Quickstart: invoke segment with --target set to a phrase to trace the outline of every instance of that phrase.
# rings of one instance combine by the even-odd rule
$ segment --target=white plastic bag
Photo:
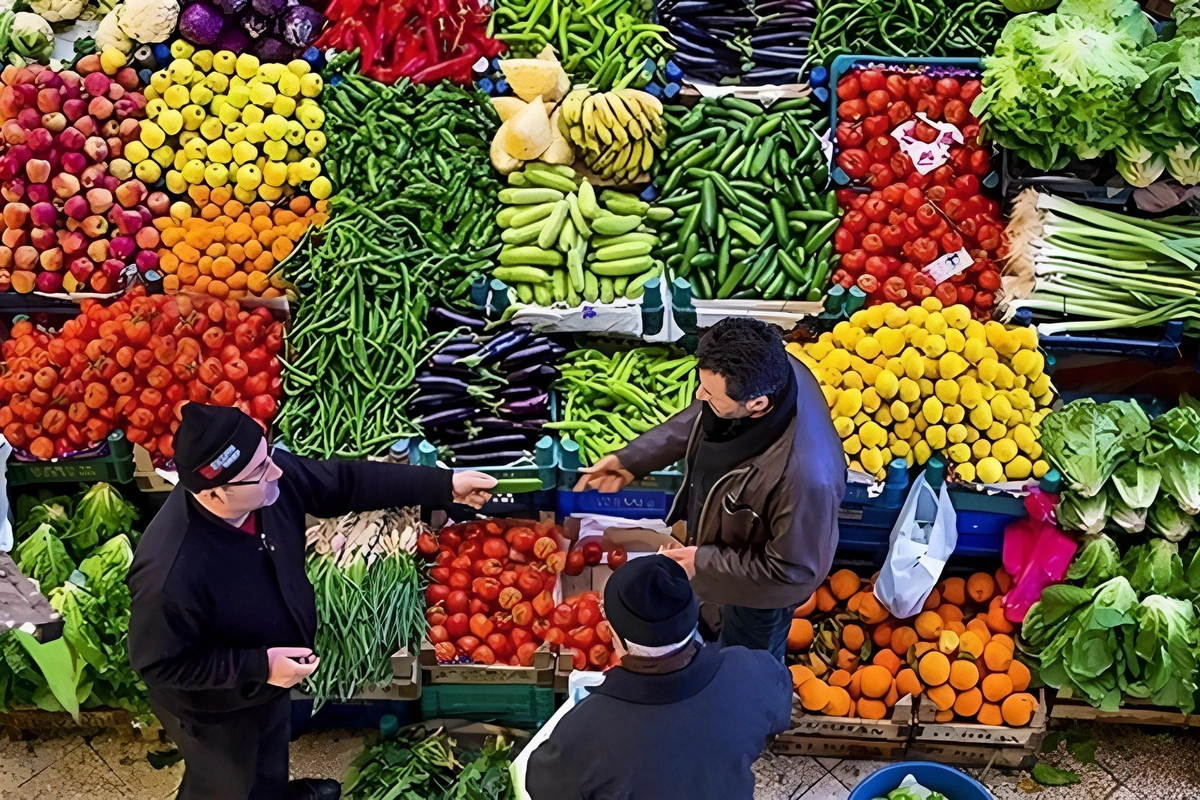
[[[7,463],[12,451],[12,447],[3,436],[0,436],[0,552],[10,552],[14,544],[13,537],[13,528],[8,498],[7,485]]]
[[[888,554],[874,588],[875,597],[897,618],[906,619],[918,613],[937,582],[948,558],[954,551],[957,540],[956,514],[945,484],[938,491],[929,485],[924,472],[915,480],[891,534]]]

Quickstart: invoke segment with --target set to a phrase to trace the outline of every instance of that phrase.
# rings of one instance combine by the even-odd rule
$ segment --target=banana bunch
[[[674,214],[666,207],[653,207],[628,194],[605,189],[598,197],[593,187],[567,166],[528,162],[523,170],[508,174],[509,187],[498,193],[504,208],[496,215],[503,244],[493,276],[512,287],[521,303],[548,306],[560,303],[573,308],[583,301],[610,303],[620,296],[634,300],[643,294],[647,281],[662,274],[662,264],[649,255],[660,240],[646,222],[666,221]]]
[[[585,88],[573,91],[563,100],[558,121],[560,130],[583,154],[585,165],[599,177],[620,184],[632,183],[653,164],[656,148],[663,148],[667,139],[662,118],[663,107],[659,100],[646,92],[628,88],[598,93]]]

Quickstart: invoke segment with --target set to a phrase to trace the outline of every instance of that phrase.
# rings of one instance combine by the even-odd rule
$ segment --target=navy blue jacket
[[[691,663],[678,671],[661,675],[637,674],[619,667],[609,670],[604,682],[561,719],[549,738],[530,757],[525,785],[533,800],[736,800],[753,798],[754,778],[751,767],[772,736],[789,729],[793,690],[787,669],[767,652],[709,644],[703,647]]]

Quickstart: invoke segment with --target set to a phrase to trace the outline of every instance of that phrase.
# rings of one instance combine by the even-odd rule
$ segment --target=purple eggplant
[[[538,363],[507,373],[506,378],[510,385],[522,384],[526,382],[546,382],[558,379],[561,375],[558,369],[545,363]]]
[[[519,449],[526,449],[530,442],[531,434],[507,434],[475,439],[461,444],[454,448],[455,456]]]
[[[542,392],[535,396],[527,399],[505,403],[499,407],[499,414],[519,418],[537,415],[542,413],[549,403],[549,394]]]
[[[488,416],[472,420],[475,426],[483,430],[519,430],[523,432],[535,432],[540,433],[545,423],[550,420],[543,418],[526,418],[519,420],[506,419],[494,416]]]
[[[467,421],[477,416],[482,412],[477,408],[472,407],[468,408],[459,408],[435,413],[415,419],[414,423],[423,427],[435,427],[446,424]]]
[[[534,385],[506,386],[495,393],[505,402],[512,402],[531,398],[544,393],[545,388]]]
[[[483,331],[488,323],[486,319],[470,316],[441,307],[432,307],[427,314],[427,323],[431,330],[447,330],[464,327],[474,331]]]
[[[454,465],[461,466],[479,465],[488,466],[501,466],[518,460],[526,456],[525,451],[515,450],[474,455],[457,456],[453,459]]]
[[[467,382],[459,378],[431,375],[419,375],[415,378],[415,382],[420,389],[436,392],[466,394],[470,388]]]
[[[467,367],[474,367],[487,364],[498,360],[519,346],[533,335],[532,325],[515,325],[511,329],[492,338],[475,354],[460,359],[461,365]]]

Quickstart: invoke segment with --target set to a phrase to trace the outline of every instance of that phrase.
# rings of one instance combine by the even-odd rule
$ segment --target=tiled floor
[[[1024,771],[968,770],[988,786],[997,800],[1200,800],[1200,733],[1109,726],[1094,729],[1099,742],[1095,764],[1079,765],[1063,748],[1043,758],[1052,765],[1079,772],[1081,783],[1063,787],[1039,787]],[[7,800],[170,800],[183,770],[180,765],[155,771],[146,760],[146,752],[165,748],[111,732],[24,741],[10,741],[0,736],[0,798]],[[852,786],[879,766],[877,762],[765,756],[756,763],[756,800],[847,800]],[[361,732],[327,731],[302,737],[292,745],[292,770],[295,777],[338,777],[361,748]]]

